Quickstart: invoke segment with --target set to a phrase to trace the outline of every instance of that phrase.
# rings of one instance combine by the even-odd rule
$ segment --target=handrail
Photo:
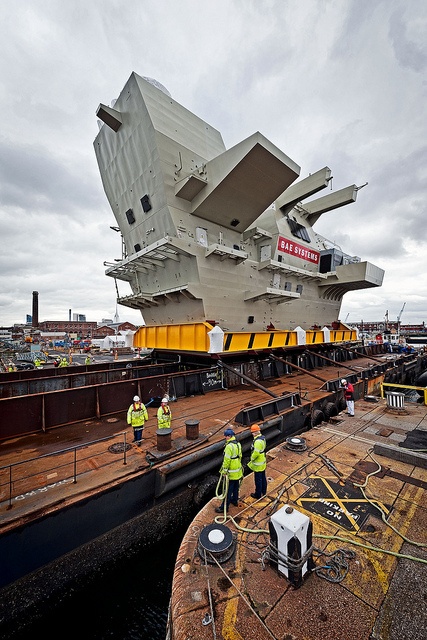
[[[424,403],[427,407],[427,387],[408,385],[404,384],[392,383],[388,383],[382,382],[380,385],[381,398],[384,399],[384,387],[400,388],[408,390],[424,391]]]
[[[56,451],[6,465],[0,467],[0,472],[9,470],[9,478],[8,483],[9,487],[8,510],[13,507],[12,502],[13,499],[17,500],[19,494],[13,498],[12,493],[12,484],[18,480],[13,479],[12,475],[12,470],[17,467],[39,460],[71,452],[73,453],[73,484],[77,483],[77,451],[92,445],[115,438],[122,435],[123,437],[123,464],[127,465],[127,451],[126,440],[127,432],[123,431],[115,434],[77,445],[73,447],[57,450]],[[54,471],[71,463],[62,463],[53,466],[45,471]],[[27,476],[22,476],[19,480],[32,477],[29,475]],[[94,454],[91,454],[90,458],[94,458]],[[37,489],[42,489],[45,487],[37,487]],[[40,471],[33,475],[39,475]],[[34,488],[29,491],[36,491]]]

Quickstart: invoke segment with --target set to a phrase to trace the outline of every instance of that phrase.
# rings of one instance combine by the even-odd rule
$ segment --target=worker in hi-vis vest
[[[241,444],[236,439],[233,429],[228,428],[223,432],[226,439],[223,461],[220,471],[220,474],[228,476],[229,483],[226,499],[226,507],[229,508],[230,504],[238,507],[239,491],[240,484],[243,476],[242,460],[242,451]],[[221,505],[214,510],[218,513],[223,513],[225,499]]]
[[[258,499],[265,495],[267,491],[266,466],[266,442],[265,438],[262,434],[258,424],[253,424],[251,427],[251,432],[254,438],[251,449],[251,455],[248,467],[254,472],[255,486],[255,492],[250,494],[253,498]]]
[[[145,421],[148,420],[148,412],[146,407],[140,400],[139,396],[134,396],[133,401],[128,410],[127,415],[127,423],[133,427],[134,435],[134,441],[138,446],[141,444],[144,425]]]
[[[171,422],[172,416],[170,408],[168,402],[168,398],[164,397],[161,402],[161,404],[157,411],[158,429],[167,428],[171,428]]]

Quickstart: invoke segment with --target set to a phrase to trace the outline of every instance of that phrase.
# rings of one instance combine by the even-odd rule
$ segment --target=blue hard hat
[[[224,436],[234,436],[235,434],[233,430],[234,429],[229,428],[224,431]]]

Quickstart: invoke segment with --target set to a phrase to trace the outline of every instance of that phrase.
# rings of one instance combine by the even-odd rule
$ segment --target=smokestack
[[[72,311],[73,310],[69,309],[69,321],[71,321],[71,317]]]
[[[37,328],[39,324],[38,313],[38,297],[39,293],[37,291],[33,291],[32,294],[33,298],[32,303],[32,326],[33,328]]]

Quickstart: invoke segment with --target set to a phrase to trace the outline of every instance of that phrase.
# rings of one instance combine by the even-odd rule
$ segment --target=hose
[[[360,488],[363,495],[366,500],[375,508],[381,513],[381,518],[384,523],[388,526],[398,535],[406,542],[414,546],[423,547],[427,547],[427,543],[422,543],[410,540],[397,530],[393,525],[389,523],[384,512],[381,507],[369,498],[367,496],[364,490],[368,483],[370,477],[380,472],[382,467],[378,462],[372,455],[372,448],[367,452],[369,456],[377,466],[377,470],[367,474],[366,478],[363,484],[352,483],[354,486]]]
[[[216,487],[215,496],[223,501],[224,512],[223,516],[219,516],[215,517],[214,521],[219,524],[224,524],[228,521],[231,521],[238,530],[250,533],[269,533],[269,531],[264,529],[251,529],[240,526],[233,517],[227,514],[227,501],[226,499],[228,491],[229,483],[229,479],[228,474],[221,474]],[[221,485],[223,486],[221,490]]]

